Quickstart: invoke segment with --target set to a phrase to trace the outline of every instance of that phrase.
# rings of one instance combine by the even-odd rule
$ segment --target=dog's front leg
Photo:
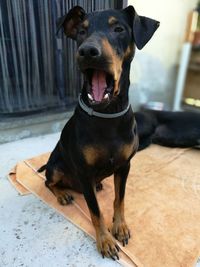
[[[119,248],[115,240],[108,230],[105,225],[103,216],[101,213],[96,197],[95,193],[96,193],[95,187],[96,185],[94,187],[90,184],[86,182],[86,183],[83,184],[83,191],[90,213],[92,222],[94,226],[96,233],[96,237],[97,247],[98,251],[102,254],[102,256],[110,257],[115,260],[115,259],[119,259],[118,254]]]
[[[114,237],[118,240],[123,243],[124,247],[127,243],[128,245],[128,240],[130,237],[130,232],[126,223],[124,215],[124,199],[126,183],[130,167],[130,162],[128,162],[128,163],[119,168],[114,174],[115,197],[114,204],[114,211],[113,222],[112,233]]]

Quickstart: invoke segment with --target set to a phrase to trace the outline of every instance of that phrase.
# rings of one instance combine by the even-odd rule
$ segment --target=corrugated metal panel
[[[1,0],[0,3],[0,114],[36,111],[49,108],[67,106],[75,100],[81,88],[81,76],[78,72],[75,62],[75,53],[76,47],[75,42],[66,38],[56,38],[56,19],[64,14],[71,8],[76,5],[82,6],[85,10],[89,11],[108,8],[119,7],[119,1],[109,0],[105,1],[97,0],[88,1],[84,0],[73,0],[69,1],[59,0]]]

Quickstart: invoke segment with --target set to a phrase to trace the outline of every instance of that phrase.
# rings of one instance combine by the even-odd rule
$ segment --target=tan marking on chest
[[[99,161],[97,160],[99,160],[104,157],[106,156],[106,150],[103,148],[96,146],[92,147],[94,146],[88,146],[83,148],[83,154],[86,161],[88,165],[93,165]]]
[[[133,143],[131,144],[126,144],[121,147],[121,155],[124,159],[128,159],[131,155],[133,151]]]
[[[124,159],[128,159],[133,153],[137,153],[135,152],[137,151],[139,142],[138,143],[138,138],[136,135],[132,143],[126,144],[123,145],[120,150],[121,155]]]

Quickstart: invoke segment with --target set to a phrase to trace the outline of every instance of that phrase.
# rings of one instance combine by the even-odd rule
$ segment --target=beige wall
[[[133,86],[131,86],[130,95],[136,106],[141,102],[145,102],[151,100],[156,100],[163,101],[167,103],[171,103],[173,96],[175,87],[176,75],[176,67],[179,62],[181,47],[184,39],[188,13],[196,6],[197,0],[170,0],[166,1],[162,0],[129,0],[128,4],[134,6],[138,14],[150,17],[160,21],[160,26],[150,42],[141,51],[137,51],[135,60],[132,65],[131,76],[131,82]],[[134,87],[136,92],[132,92],[133,88]]]

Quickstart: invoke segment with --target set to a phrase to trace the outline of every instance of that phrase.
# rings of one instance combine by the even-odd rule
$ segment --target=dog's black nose
[[[100,56],[101,54],[101,52],[99,48],[90,44],[83,44],[85,45],[81,45],[78,50],[79,55],[80,57],[95,58]]]

